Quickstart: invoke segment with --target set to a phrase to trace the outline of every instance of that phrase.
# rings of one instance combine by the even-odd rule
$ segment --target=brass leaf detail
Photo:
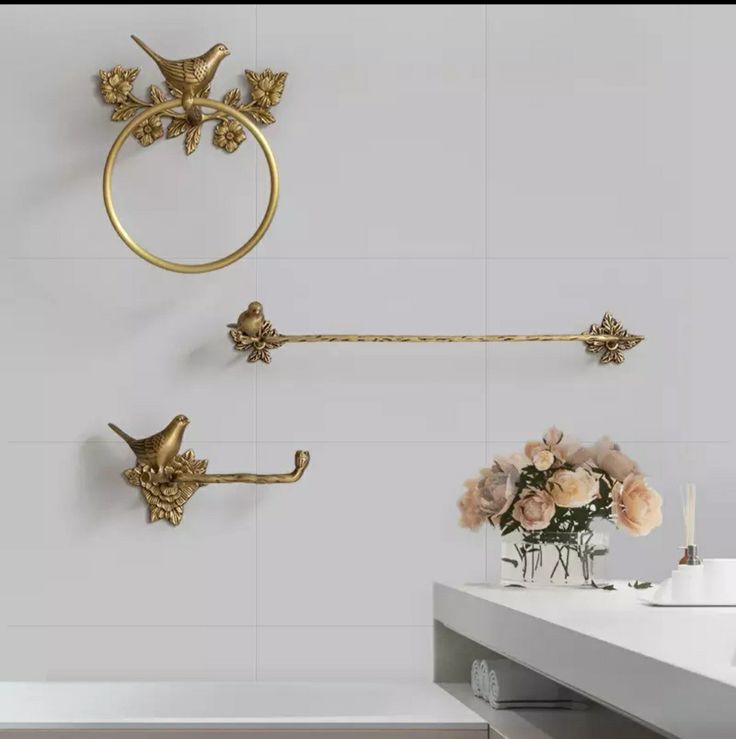
[[[264,108],[251,107],[243,110],[246,114],[250,116],[260,123],[266,125],[274,123],[276,119],[270,111]]]
[[[195,126],[190,126],[185,137],[185,150],[187,155],[191,155],[199,145],[201,137],[201,125],[197,125]]]
[[[116,106],[111,116],[112,121],[124,121],[133,117],[141,107],[139,104],[132,102],[122,103]]]
[[[166,135],[167,138],[173,138],[181,135],[189,128],[189,123],[184,119],[172,119],[168,127]]]
[[[167,99],[164,93],[160,88],[155,85],[151,85],[149,89],[149,94],[151,99],[154,104],[158,104],[163,102]]]
[[[241,97],[241,92],[239,88],[233,88],[228,90],[223,97],[223,101],[224,103],[233,107],[237,107],[240,101]]]

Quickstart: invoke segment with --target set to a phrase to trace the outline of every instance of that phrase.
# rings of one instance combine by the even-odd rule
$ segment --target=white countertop
[[[661,730],[669,731],[676,736],[736,738],[736,608],[659,608],[644,604],[641,593],[618,581],[615,591],[567,588],[507,588],[487,585],[435,586],[435,618],[453,630],[500,653]]]
[[[481,718],[434,684],[294,683],[14,683],[0,683],[0,729],[101,728],[283,728],[316,728],[345,729],[366,727],[411,729],[415,728],[454,729],[484,728],[486,724]]]

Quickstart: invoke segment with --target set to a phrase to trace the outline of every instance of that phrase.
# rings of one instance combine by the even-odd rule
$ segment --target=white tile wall
[[[431,580],[477,581],[495,566],[498,539],[457,529],[455,503],[463,484],[493,453],[509,451],[554,422],[587,440],[609,432],[626,446],[665,497],[665,526],[646,539],[614,535],[611,568],[618,577],[658,578],[666,574],[681,540],[678,486],[688,478],[700,483],[702,547],[715,556],[735,556],[729,473],[733,455],[730,317],[733,313],[732,137],[736,116],[732,85],[734,8],[719,6],[255,6],[113,6],[5,6],[0,12],[0,56],[14,113],[0,122],[5,144],[0,192],[2,292],[5,499],[0,524],[0,679],[418,679],[431,675]],[[291,72],[276,124],[267,130],[283,175],[280,210],[267,237],[245,260],[222,272],[190,277],[158,271],[129,253],[108,225],[99,194],[103,162],[118,127],[94,95],[96,69],[120,63],[141,66],[140,86],[160,81],[158,72],[126,36],[132,31],[172,58],[223,40],[234,50],[217,75],[216,94],[234,86],[242,69],[270,67]],[[151,249],[174,259],[210,258],[233,249],[253,230],[267,196],[268,179],[253,142],[229,158],[204,141],[195,157],[183,158],[178,141],[124,149],[114,183],[119,212],[129,230]],[[296,345],[277,350],[270,366],[253,367],[231,351],[224,328],[254,297],[262,300],[275,326],[283,332],[576,332],[612,310],[628,328],[648,336],[621,367],[601,367],[577,345]],[[217,470],[286,471],[296,448],[310,448],[313,462],[299,485],[206,487],[188,504],[182,526],[146,525],[146,506],[118,475],[131,457],[104,425],[109,420],[142,435],[180,411],[193,419],[186,441]]]

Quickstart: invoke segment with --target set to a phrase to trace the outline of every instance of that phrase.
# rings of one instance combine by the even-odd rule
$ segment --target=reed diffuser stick
[[[688,482],[686,485],[686,491],[683,503],[683,513],[686,537],[686,545],[689,547],[695,545],[695,521],[696,499],[696,489],[694,483]]]

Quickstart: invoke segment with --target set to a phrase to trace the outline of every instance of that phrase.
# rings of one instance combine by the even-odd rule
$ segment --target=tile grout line
[[[296,624],[160,624],[49,624],[9,624],[4,627],[10,629],[87,629],[91,628],[108,629],[168,629],[172,628],[183,629],[251,629],[255,630],[264,629],[337,629],[341,628],[352,629],[399,629],[432,628],[434,624]]]
[[[260,487],[256,486],[254,501],[255,533],[254,541],[255,551],[254,559],[255,571],[255,633],[254,656],[254,678],[257,683],[259,676],[259,587],[260,583],[259,538],[259,509]],[[254,377],[254,426],[253,431],[254,439],[255,473],[259,474],[259,448],[258,433],[259,425],[258,420],[259,400],[258,396],[259,386],[259,367],[256,365]],[[259,6],[255,4],[254,9],[255,23],[254,68],[258,74]],[[255,185],[254,190],[255,198],[254,223],[258,223],[259,204],[258,181],[258,169],[259,157],[255,159]],[[255,261],[255,287],[256,299],[259,299],[259,250],[257,247],[254,253]]]
[[[303,439],[295,440],[258,440],[254,439],[238,440],[188,440],[188,444],[197,445],[201,444],[220,445],[296,445],[303,444],[326,445],[444,445],[508,444],[523,445],[530,439],[449,439],[362,439],[348,440],[344,439],[330,440],[313,439],[307,440]],[[623,444],[661,445],[727,445],[733,442],[729,440],[647,440],[618,438],[616,443]],[[67,440],[6,440],[7,445],[84,445],[88,444],[105,445],[114,445],[122,443],[114,440],[107,441]],[[590,444],[595,443],[582,438],[581,443]]]
[[[627,261],[650,262],[675,262],[679,261],[696,262],[730,262],[734,258],[730,256],[572,256],[491,256],[486,257],[462,256],[365,256],[261,256],[260,260],[271,261],[369,261],[373,262],[388,261],[491,261],[523,261]],[[138,257],[121,256],[117,257],[91,256],[7,256],[6,261],[121,261],[136,262]],[[180,262],[196,262],[213,258],[205,255],[197,257],[181,257]]]
[[[490,193],[488,181],[489,167],[489,121],[488,98],[488,26],[489,18],[488,7],[487,3],[484,7],[484,136],[483,144],[484,148],[484,251],[485,255],[484,286],[484,333],[488,334],[489,289],[488,270],[489,244],[489,197]],[[485,392],[484,415],[484,463],[487,456],[489,443],[488,438],[489,413],[488,409],[489,399],[489,345],[485,344]],[[484,526],[484,559],[483,564],[484,580],[488,583],[488,567],[489,527]]]

